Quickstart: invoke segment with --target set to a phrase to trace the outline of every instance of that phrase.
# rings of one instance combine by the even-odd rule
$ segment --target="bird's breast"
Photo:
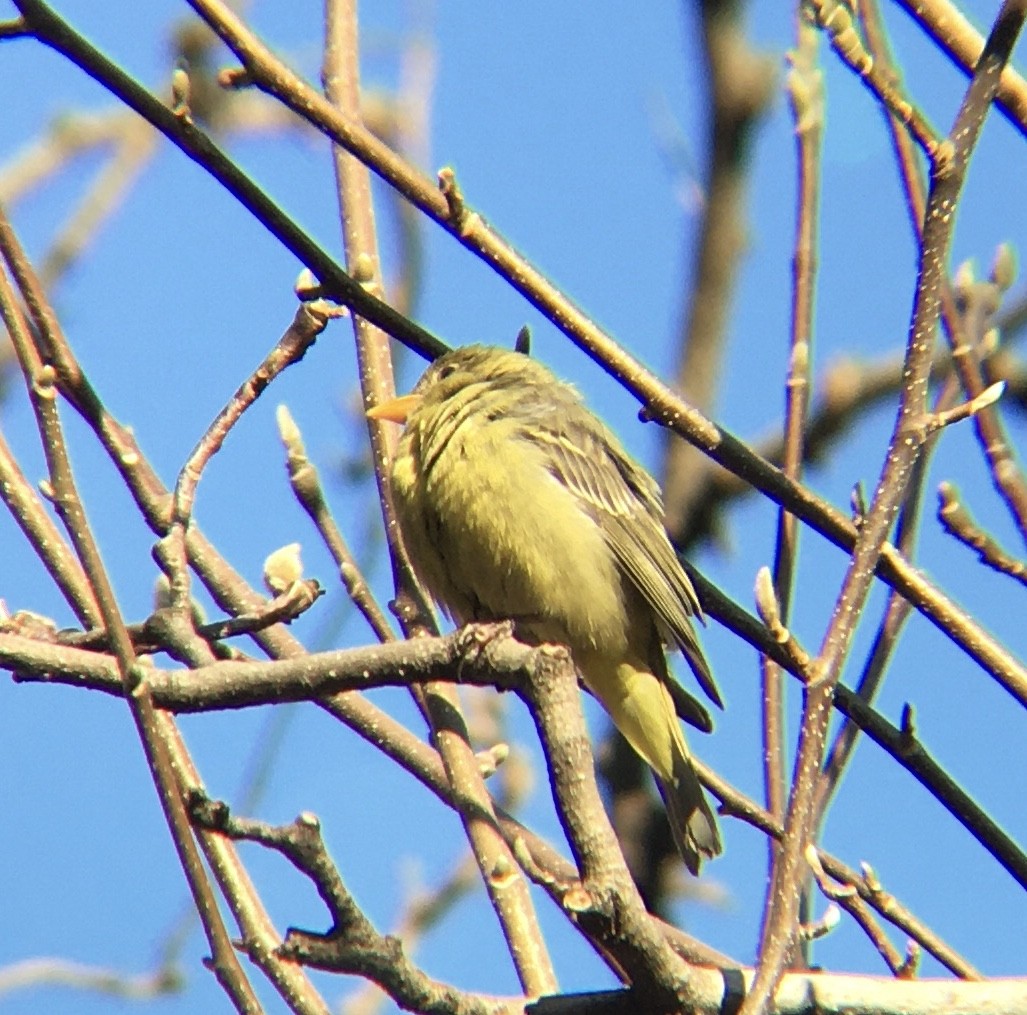
[[[600,528],[586,508],[547,468],[544,450],[527,436],[514,436],[501,420],[454,434],[442,450],[434,453],[430,469],[422,469],[415,441],[403,442],[393,470],[393,486],[399,520],[413,565],[431,592],[458,621],[514,618],[522,635],[541,640],[566,642],[572,649],[616,651],[629,639],[621,575]]]

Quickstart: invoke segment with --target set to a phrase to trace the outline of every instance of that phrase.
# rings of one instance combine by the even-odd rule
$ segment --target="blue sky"
[[[509,4],[365,5],[366,84],[387,89],[398,83],[398,51],[422,25],[436,59],[428,171],[452,164],[469,201],[639,359],[666,376],[675,360],[675,334],[699,222],[689,185],[670,170],[663,152],[668,121],[696,163],[703,152],[702,65],[691,8],[654,4],[631,16],[612,4]],[[112,412],[131,426],[167,484],[222,403],[279,337],[292,318],[297,262],[178,152],[165,146],[53,297],[71,342]],[[146,970],[186,895],[126,709],[101,695],[0,683],[0,805],[8,832],[0,845],[0,886],[9,932],[0,936],[0,963],[52,954],[129,971]],[[314,648],[331,625],[331,644],[365,644],[370,637],[333,583],[331,563],[287,490],[273,417],[276,404],[290,405],[348,536],[385,600],[387,571],[368,488],[339,479],[339,464],[364,455],[349,323],[337,322],[247,415],[201,481],[195,517],[235,566],[257,584],[265,555],[287,542],[302,542],[307,570],[330,594],[295,630]],[[847,357],[867,361],[902,347],[915,283],[915,250],[881,115],[862,86],[823,49],[828,101],[814,372]],[[382,931],[391,928],[413,886],[437,884],[463,855],[460,824],[366,745],[313,707],[295,706],[257,816],[283,822],[303,810],[317,811],[346,882]],[[1010,879],[915,782],[871,745],[862,745],[825,830],[824,844],[852,865],[869,860],[889,889],[987,974],[1024,972],[1024,900]],[[780,416],[787,344],[794,202],[794,142],[786,102],[778,96],[757,136],[748,204],[750,231],[714,418],[743,438],[768,434]],[[913,616],[879,703],[892,722],[911,701],[926,745],[1016,839],[1027,840],[1019,773],[1027,722],[1005,693],[921,618]],[[661,434],[637,423],[637,405],[501,280],[434,226],[425,225],[425,287],[416,318],[447,341],[509,343],[522,323],[532,324],[536,354],[574,382],[638,457],[658,473]],[[1025,224],[1023,140],[997,115],[988,122],[969,177],[953,244],[953,264],[972,257],[984,272],[999,241],[1020,244]],[[89,513],[128,618],[141,620],[151,608],[152,540],[104,459],[69,413],[68,430]],[[59,115],[110,108],[111,100],[81,73],[27,40],[0,46],[0,94],[17,96],[0,120],[0,166]],[[230,141],[230,152],[328,250],[340,248],[329,149],[320,139],[296,136]],[[724,820],[725,855],[705,869],[723,902],[681,905],[677,914],[691,932],[744,961],[752,960],[766,876],[763,838],[736,821]],[[698,752],[735,784],[759,796],[758,661],[750,649],[712,624],[702,636],[729,707]],[[490,912],[480,892],[458,905],[416,955],[431,974],[473,990],[512,992],[517,985]],[[916,561],[1021,657],[1025,646],[1019,591],[942,535],[928,507]],[[186,7],[172,3],[98,5],[69,1],[57,7],[99,46],[151,85],[167,81],[166,28]],[[776,509],[754,497],[728,512],[723,546],[702,550],[695,564],[747,608],[758,567],[772,562]],[[270,713],[191,717],[181,724],[212,793],[233,800]],[[912,29],[902,11],[884,10],[912,92],[938,130],[948,130],[966,81]],[[1014,554],[1023,553],[1014,528],[996,501],[968,424],[944,433],[926,489],[954,480],[977,516]],[[890,407],[862,418],[829,464],[810,473],[809,485],[843,508],[855,481],[873,489],[891,424]],[[800,550],[795,632],[811,651],[818,646],[847,561],[808,532]],[[315,3],[256,4],[248,15],[277,51],[312,80],[318,79],[321,10]],[[30,252],[40,255],[101,161],[91,156],[15,206],[14,220]],[[9,606],[71,619],[6,516],[0,518],[0,594]],[[244,852],[280,926],[324,926],[315,894],[279,860],[251,848]],[[538,903],[564,989],[602,988],[611,980],[544,900]],[[814,952],[825,968],[882,973],[881,961],[847,918]],[[34,480],[44,468],[26,401],[18,387],[0,410],[0,424]],[[160,1005],[166,1011],[222,1010],[219,988],[198,964],[205,948],[197,933],[188,951],[188,991]],[[749,14],[753,44],[782,61],[794,32],[780,5],[758,2]],[[53,989],[6,998],[4,1011],[105,1012],[111,1003]],[[560,841],[546,784],[540,777],[522,815],[534,828]],[[885,599],[875,589],[845,677],[857,676]],[[509,739],[534,758],[534,732],[521,706],[507,702]],[[400,692],[378,692],[373,698],[419,730],[411,705]],[[322,979],[329,1002],[347,995],[351,982]],[[1010,442],[1023,444],[1023,418],[1007,412]],[[421,365],[409,355],[401,369],[411,384]],[[990,4],[965,5],[985,25]],[[588,705],[597,735],[606,721]],[[793,735],[800,701],[789,699]]]

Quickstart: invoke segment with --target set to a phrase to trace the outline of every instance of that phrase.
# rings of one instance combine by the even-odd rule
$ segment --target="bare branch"
[[[313,881],[332,918],[332,928],[326,935],[291,929],[279,950],[281,958],[323,969],[364,976],[377,983],[404,1008],[432,1015],[514,1015],[524,1010],[521,999],[486,998],[466,993],[430,979],[406,958],[400,940],[380,935],[357,905],[327,853],[321,836],[319,820],[306,812],[288,826],[273,827],[262,822],[231,817],[227,806],[195,794],[191,802],[191,814],[204,828],[239,841],[257,842],[281,853]]]
[[[1027,563],[1016,559],[1002,550],[996,541],[981,530],[975,523],[967,510],[960,501],[958,491],[951,483],[943,482],[939,488],[938,519],[949,534],[976,551],[982,563],[1027,585]]]

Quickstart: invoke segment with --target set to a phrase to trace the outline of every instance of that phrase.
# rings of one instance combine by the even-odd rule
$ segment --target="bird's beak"
[[[407,395],[393,398],[374,407],[366,412],[367,418],[377,420],[388,420],[398,423],[404,423],[421,401],[422,395],[412,393]]]

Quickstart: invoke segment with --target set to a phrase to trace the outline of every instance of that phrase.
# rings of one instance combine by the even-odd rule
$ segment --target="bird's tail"
[[[630,662],[622,662],[611,665],[604,659],[587,659],[588,665],[581,670],[590,688],[599,698],[619,729],[634,749],[653,770],[667,809],[675,842],[688,869],[694,875],[698,874],[702,858],[718,855],[722,848],[715,818],[696,774],[666,682],[651,670]]]
[[[675,758],[674,775],[668,780],[656,774],[656,780],[665,804],[674,841],[687,868],[693,876],[698,876],[702,858],[713,858],[722,851],[722,847],[716,821],[686,750]]]

